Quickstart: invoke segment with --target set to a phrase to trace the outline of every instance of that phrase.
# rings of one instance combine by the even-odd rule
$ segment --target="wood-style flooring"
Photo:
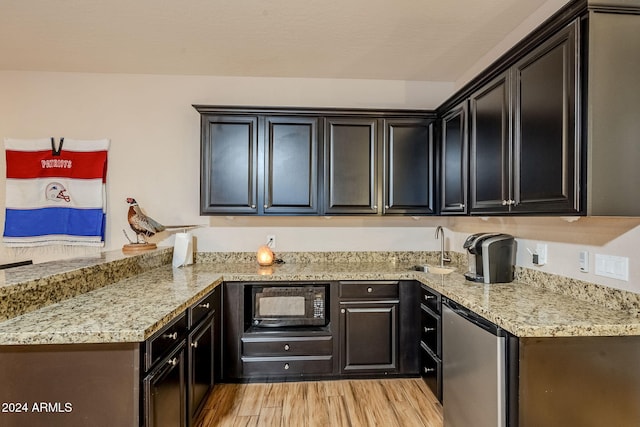
[[[423,381],[417,377],[409,379],[347,380],[304,382],[233,384],[217,384],[208,399],[196,423],[196,427],[237,426],[256,426],[301,427],[305,426],[332,427],[364,427],[369,426],[396,427],[442,427],[442,407]]]

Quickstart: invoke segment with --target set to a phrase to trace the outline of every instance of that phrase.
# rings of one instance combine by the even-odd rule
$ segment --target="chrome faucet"
[[[437,239],[441,238],[440,264],[440,267],[444,267],[444,263],[447,262],[451,262],[450,258],[445,257],[445,249],[444,251],[445,241],[444,230],[442,226],[437,226],[436,229],[435,234],[435,238]]]

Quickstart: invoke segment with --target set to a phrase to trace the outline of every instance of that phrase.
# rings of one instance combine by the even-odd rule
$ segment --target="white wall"
[[[389,250],[437,250],[440,244],[433,237],[434,227],[439,224],[447,228],[447,249],[462,252],[463,239],[470,233],[489,230],[508,232],[518,237],[522,247],[544,241],[549,243],[549,263],[542,270],[640,293],[640,253],[634,244],[640,241],[640,231],[637,219],[584,219],[571,223],[558,218],[491,218],[486,221],[470,218],[292,218],[200,217],[199,212],[199,115],[190,104],[392,108],[434,108],[453,91],[452,85],[447,83],[245,78],[19,72],[0,72],[0,137],[31,138],[50,136],[87,139],[107,137],[111,140],[108,175],[108,232],[105,250],[119,250],[126,242],[121,230],[127,229],[125,197],[135,197],[148,214],[164,224],[200,224],[206,226],[195,231],[198,251],[252,251],[265,241],[266,234],[277,234],[277,251]],[[632,268],[629,283],[577,272],[577,254],[582,248],[599,253],[629,256]],[[0,246],[0,263],[32,258],[37,262],[64,257],[95,254],[97,250],[68,248],[12,249]],[[0,200],[4,200],[5,164],[0,162]],[[161,245],[172,245],[171,233],[163,233],[154,240]],[[531,266],[525,250],[518,253],[518,265]],[[4,213],[1,209],[0,220],[4,223]]]
[[[27,72],[0,72],[0,138],[19,138],[62,137],[82,139],[110,138],[111,142],[107,179],[108,205],[106,249],[119,249],[126,242],[121,229],[128,229],[126,222],[126,197],[135,197],[148,215],[165,224],[207,224],[209,219],[199,217],[199,184],[200,116],[191,104],[279,106],[434,109],[453,91],[453,83],[356,80],[253,78]],[[92,254],[93,250],[68,248],[17,250],[0,247],[0,263],[29,258],[39,261],[64,256]],[[5,164],[0,165],[0,200],[4,200]],[[4,221],[4,210],[1,211],[0,220]]]

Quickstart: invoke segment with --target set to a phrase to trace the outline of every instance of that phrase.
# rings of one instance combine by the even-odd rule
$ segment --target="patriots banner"
[[[3,242],[9,247],[22,247],[54,245],[104,246],[106,216],[106,177],[109,140],[81,140],[61,139],[57,147],[53,138],[31,140],[5,139],[6,163],[6,210]]]

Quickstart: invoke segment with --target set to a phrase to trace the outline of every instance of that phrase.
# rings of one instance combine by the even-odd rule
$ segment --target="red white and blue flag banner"
[[[5,139],[6,165],[6,210],[3,242],[9,247],[24,247],[52,245],[104,246],[106,216],[106,177],[109,140],[81,140],[61,139],[57,147],[53,138],[31,140]]]

